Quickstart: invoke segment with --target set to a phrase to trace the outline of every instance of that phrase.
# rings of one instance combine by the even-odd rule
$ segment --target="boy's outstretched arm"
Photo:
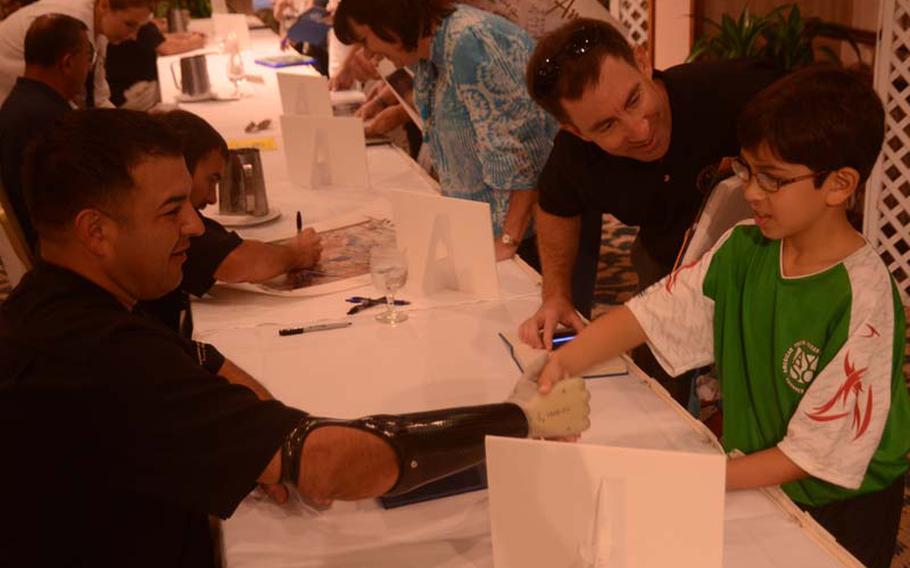
[[[644,331],[630,309],[624,305],[612,309],[583,330],[578,337],[553,353],[539,378],[539,391],[543,394],[548,393],[554,384],[567,376],[577,376],[597,363],[616,357],[644,343],[648,339]]]
[[[726,487],[727,491],[737,490],[779,485],[809,477],[809,474],[793,462],[777,446],[764,450],[740,457],[731,459],[727,464],[726,475]]]

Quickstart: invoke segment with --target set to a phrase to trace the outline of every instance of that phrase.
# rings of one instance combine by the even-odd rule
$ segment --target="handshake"
[[[590,410],[589,401],[590,397],[583,379],[577,377],[565,379],[555,384],[547,394],[540,394],[538,387],[538,380],[548,361],[548,354],[540,354],[525,370],[507,401],[520,407],[526,416],[528,423],[528,437],[535,438],[564,439],[574,440],[590,427]]]

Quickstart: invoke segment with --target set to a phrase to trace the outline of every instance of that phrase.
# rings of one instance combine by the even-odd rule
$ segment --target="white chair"
[[[726,179],[716,185],[706,199],[692,226],[687,233],[676,262],[674,269],[692,263],[702,256],[731,228],[741,221],[752,217],[751,209],[743,196],[741,180],[734,176]]]
[[[32,255],[24,237],[24,234],[11,206],[5,191],[0,184],[0,259],[11,287],[15,287],[27,271],[31,269],[34,263]]]

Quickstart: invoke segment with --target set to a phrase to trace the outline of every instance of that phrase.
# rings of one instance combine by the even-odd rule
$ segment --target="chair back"
[[[738,223],[752,217],[751,209],[744,197],[742,190],[742,182],[734,176],[717,183],[707,197],[693,225],[687,233],[676,262],[674,270],[680,266],[685,266],[695,261],[705,254],[726,232]]]
[[[20,224],[16,216],[3,186],[0,183],[0,259],[11,287],[15,287],[27,271],[33,267],[35,260],[25,238]]]

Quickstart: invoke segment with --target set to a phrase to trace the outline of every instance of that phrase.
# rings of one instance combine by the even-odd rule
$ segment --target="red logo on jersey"
[[[685,270],[691,268],[697,264],[700,260],[696,260],[686,265],[682,266],[668,276],[666,284],[666,289],[668,293],[672,294],[673,288],[677,281],[679,274]]]
[[[841,419],[852,414],[853,427],[856,431],[855,440],[862,436],[866,431],[870,423],[873,409],[873,394],[871,388],[867,389],[865,408],[861,408],[860,403],[865,386],[861,380],[869,368],[856,369],[849,360],[849,352],[845,357],[844,370],[846,378],[843,384],[828,402],[816,408],[814,412],[807,414],[814,421],[825,422]],[[853,407],[851,412],[848,407],[848,400],[853,394]],[[840,403],[838,409],[833,408]],[[837,410],[844,410],[843,412],[837,412]]]
[[[875,327],[867,323],[866,325],[867,329],[867,335],[862,335],[861,338],[869,338],[880,337],[880,334]]]

